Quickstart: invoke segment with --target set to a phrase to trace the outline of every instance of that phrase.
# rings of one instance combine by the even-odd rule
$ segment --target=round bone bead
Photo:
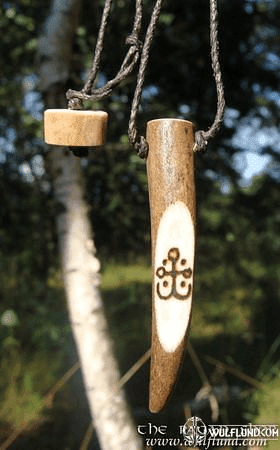
[[[108,118],[108,114],[103,111],[92,111],[60,109],[49,109],[44,112],[44,137],[46,143],[56,145],[75,146],[79,147],[84,146],[90,147],[103,145],[105,141],[105,137]]]

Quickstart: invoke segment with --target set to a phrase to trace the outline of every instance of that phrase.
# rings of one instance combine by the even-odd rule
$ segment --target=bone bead
[[[56,145],[75,146],[79,147],[84,146],[90,147],[103,145],[105,141],[105,137],[108,118],[108,113],[101,111],[92,111],[60,109],[49,109],[44,112],[44,137],[46,143]]]

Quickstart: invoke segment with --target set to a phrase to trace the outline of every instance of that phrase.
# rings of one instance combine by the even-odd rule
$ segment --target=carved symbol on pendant
[[[170,283],[169,277],[171,277],[171,281],[170,292],[168,295],[163,295],[160,291],[160,282],[157,283],[157,293],[160,299],[167,300],[173,297],[180,300],[186,300],[190,296],[191,292],[191,283],[188,284],[186,294],[180,294],[177,290],[176,281],[178,276],[182,275],[184,279],[191,278],[192,274],[192,270],[190,267],[182,270],[178,270],[177,264],[180,258],[180,253],[178,248],[171,248],[168,253],[168,258],[163,260],[163,265],[156,270],[156,274],[158,278],[163,279],[162,284],[164,288],[168,287]],[[165,267],[169,260],[171,263],[171,270],[167,271]],[[186,288],[187,283],[183,280],[180,284],[181,288]],[[181,259],[180,264],[185,267],[187,260],[186,259]]]

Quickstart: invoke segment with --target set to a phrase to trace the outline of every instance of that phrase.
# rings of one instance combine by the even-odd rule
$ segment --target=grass
[[[101,279],[101,288],[105,290],[111,290],[116,289],[120,287],[125,286],[131,283],[136,283],[151,284],[152,278],[151,268],[147,265],[138,263],[138,264],[125,265],[119,264],[107,264]]]
[[[257,423],[262,420],[267,423],[280,416],[279,380],[264,380],[264,376],[272,366],[272,357],[267,356],[267,362],[258,351],[259,347],[253,351],[250,342],[245,339],[251,332],[250,325],[254,311],[251,304],[246,301],[250,296],[249,288],[232,285],[225,288],[220,284],[221,276],[215,279],[214,288],[208,286],[208,280],[197,273],[195,283],[195,289],[190,338],[209,378],[215,369],[205,363],[204,356],[210,355],[244,371],[254,377],[263,359],[263,369],[258,378],[263,380],[268,387],[261,391],[255,391],[252,401],[254,406],[249,421]],[[151,313],[152,296],[151,292],[152,274],[151,267],[143,262],[128,264],[106,263],[102,272],[101,283],[102,296],[109,322],[110,332],[114,342],[122,374],[150,347]],[[1,407],[3,412],[0,417],[3,421],[3,414],[7,420],[15,426],[37,408],[42,394],[48,384],[45,378],[48,372],[44,368],[49,365],[40,360],[41,354],[36,355],[40,367],[31,367],[17,355],[14,365],[10,360],[6,371],[9,380],[17,379],[17,382],[10,382],[8,388],[2,385]],[[173,405],[178,404],[187,398],[192,398],[201,386],[201,381],[188,355],[173,398]],[[143,408],[143,400],[139,392],[147,392],[147,366],[129,382],[127,388],[134,407]],[[51,272],[48,282],[49,289],[60,308],[64,310],[63,285],[60,270]],[[226,376],[227,383],[240,384],[240,380]],[[273,357],[280,344],[277,340],[271,351]],[[231,415],[228,420],[238,423],[241,418],[239,409],[236,421]],[[57,317],[58,311],[54,309],[55,325],[59,326],[60,321]],[[2,362],[2,366],[9,360],[4,358]],[[243,413],[247,406],[243,405]],[[252,362],[254,354],[256,361]],[[52,317],[48,326],[52,324]],[[43,367],[45,376],[41,371]],[[229,410],[233,409],[231,404]]]
[[[217,288],[214,292],[205,290],[201,285],[201,281],[198,273],[196,280],[192,319],[190,331],[190,338],[203,362],[203,355],[211,355],[241,370],[255,378],[256,372],[263,359],[261,352],[256,356],[257,351],[251,347],[250,328],[254,311],[245,300],[249,297],[250,293],[246,288],[232,286],[220,292]],[[132,362],[141,342],[145,342],[145,351],[150,344],[151,312],[152,297],[151,292],[152,273],[150,265],[135,263],[130,265],[120,264],[108,264],[102,275],[102,290],[104,301],[110,311],[111,329],[112,334],[118,348],[119,360],[125,354],[127,359],[124,365],[127,369]],[[240,380],[231,377],[231,383],[239,384]],[[190,374],[190,362],[187,362],[186,367],[188,374]],[[188,388],[194,392],[193,388],[188,380]],[[206,365],[206,370],[211,372],[213,368]],[[254,354],[254,360],[251,359]]]

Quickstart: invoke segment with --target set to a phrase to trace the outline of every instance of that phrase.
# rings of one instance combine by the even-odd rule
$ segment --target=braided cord
[[[93,63],[89,75],[83,88],[80,92],[69,89],[66,94],[69,109],[83,109],[83,100],[97,101],[107,96],[111,93],[113,88],[126,78],[133,70],[141,54],[140,62],[135,91],[132,103],[128,129],[128,133],[129,141],[141,158],[146,159],[148,152],[148,145],[144,136],[140,135],[137,128],[137,115],[140,107],[141,97],[149,56],[150,50],[159,18],[163,0],[156,0],[155,4],[147,30],[143,46],[139,40],[139,36],[141,29],[143,6],[143,0],[136,0],[135,15],[132,33],[127,37],[126,42],[130,47],[115,78],[109,81],[102,87],[97,89],[93,89],[93,85],[100,67],[101,54],[104,46],[104,37],[112,5],[112,0],[105,0],[101,23],[96,46]],[[200,130],[195,133],[195,143],[193,151],[201,151],[205,150],[209,139],[214,137],[219,131],[223,121],[225,106],[224,89],[219,59],[218,22],[217,0],[210,0],[210,37],[211,57],[213,73],[216,82],[217,98],[217,112],[213,123],[207,132]]]
[[[95,80],[100,67],[100,63],[101,55],[104,45],[104,38],[112,5],[112,0],[106,0],[105,3],[102,16],[101,23],[98,35],[94,56],[92,67],[87,80],[82,90],[86,95],[92,91],[93,84]]]
[[[217,112],[213,123],[208,131],[196,131],[195,138],[194,152],[206,150],[209,139],[214,137],[220,129],[223,121],[225,106],[224,89],[219,59],[218,23],[218,19],[217,0],[210,0],[210,40],[212,69],[216,84],[217,96]],[[129,140],[136,150],[138,155],[143,159],[147,158],[148,150],[148,145],[144,137],[139,135],[137,129],[137,114],[139,110],[142,89],[151,45],[154,35],[156,25],[158,21],[162,4],[162,0],[157,0],[147,32],[143,48],[134,96],[132,106],[128,132]]]
[[[221,70],[219,60],[219,52],[218,29],[218,21],[217,0],[210,0],[210,35],[211,57],[213,73],[215,80],[216,84],[217,96],[217,110],[216,115],[214,121],[212,125],[208,131],[197,131],[195,134],[195,142],[194,151],[202,151],[206,150],[207,144],[209,139],[214,137],[220,129],[223,121],[225,106],[224,88],[222,78]]]
[[[100,67],[101,54],[104,46],[104,38],[107,25],[112,4],[112,0],[106,0],[103,11],[102,18],[95,51],[93,63],[84,87],[81,91],[77,91],[70,89],[67,91],[66,96],[68,100],[68,109],[83,109],[83,100],[97,101],[111,93],[113,88],[126,78],[133,70],[139,58],[141,48],[141,44],[138,38],[141,28],[143,4],[143,0],[136,0],[136,9],[132,33],[128,37],[126,40],[126,44],[131,45],[123,61],[119,71],[115,77],[100,88],[96,89],[93,89],[93,85]]]
[[[160,16],[161,7],[164,0],[157,0],[151,18],[149,25],[147,29],[146,35],[141,56],[140,65],[138,73],[136,87],[132,104],[130,117],[128,130],[128,134],[129,140],[136,150],[138,155],[143,159],[147,157],[148,149],[148,145],[144,136],[140,136],[137,129],[137,112],[138,114],[141,99],[141,95],[147,66],[149,57],[150,48],[154,37],[155,31],[156,26]]]

